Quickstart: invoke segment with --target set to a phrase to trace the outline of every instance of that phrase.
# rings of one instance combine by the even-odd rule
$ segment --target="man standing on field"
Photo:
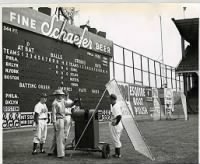
[[[72,111],[72,106],[74,103],[69,97],[69,92],[66,90],[62,91],[65,93],[64,100],[65,98],[65,111],[64,126],[65,142],[66,143],[68,138],[72,122],[72,117],[71,119]]]
[[[111,94],[110,97],[111,107],[112,105],[111,110],[111,121],[109,125],[110,130],[113,142],[115,146],[115,155],[114,153],[113,157],[118,158],[122,157],[121,156],[120,149],[122,145],[120,139],[122,133],[123,127],[121,120],[122,118],[122,113],[120,104],[118,104],[116,100],[117,100],[117,96],[115,94]]]
[[[40,153],[45,153],[43,146],[46,140],[47,132],[47,127],[48,109],[46,105],[47,97],[48,96],[44,93],[43,92],[40,96],[40,101],[35,105],[34,112],[34,120],[36,125],[36,129],[33,141],[33,150],[32,154],[34,155],[38,153],[37,150],[37,145],[40,144]]]

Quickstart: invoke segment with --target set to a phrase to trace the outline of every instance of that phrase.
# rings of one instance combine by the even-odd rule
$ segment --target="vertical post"
[[[165,80],[166,84],[168,84],[167,79],[167,66],[165,64]],[[167,86],[168,88],[168,85]]]
[[[143,87],[143,69],[142,60],[142,56],[140,54],[141,64],[141,81]]]
[[[161,121],[161,116],[162,108],[162,104],[160,100],[160,119]],[[159,91],[158,90],[158,92],[159,92]],[[159,93],[158,94],[159,96]],[[159,97],[158,98],[159,100]]]
[[[187,75],[185,74],[183,74],[183,78],[184,86],[184,92],[187,97],[187,86],[188,84],[187,79]]]
[[[115,80],[115,67],[114,63],[115,65],[114,61],[112,61],[113,65],[113,76]]]
[[[164,66],[164,61],[163,48],[163,42],[162,29],[162,20],[161,16],[159,16],[160,18],[160,26],[161,40],[161,50],[162,62],[162,66]],[[162,74],[163,81],[162,81],[164,85],[165,83],[164,78],[166,80],[163,74],[164,74],[163,70],[164,71],[162,68],[163,72],[162,70],[163,73]]]
[[[148,74],[149,84],[149,88],[150,86],[150,77],[151,79],[150,74],[149,62],[149,58],[147,58],[148,68]]]
[[[114,63],[115,65],[114,58],[115,54],[114,51],[114,47],[113,50],[113,76],[115,80],[115,66]],[[116,45],[115,44],[115,46],[116,46]]]
[[[157,89],[157,79],[156,76],[157,78],[156,70],[155,59],[154,61],[154,67],[155,79],[155,86]]]
[[[132,52],[132,58],[133,70],[133,81],[135,85],[135,78],[134,65],[134,59],[133,50]]]
[[[163,43],[162,30],[162,24],[161,15],[160,17],[160,25],[161,39],[161,51],[162,59],[162,63],[164,63],[163,50]]]
[[[171,84],[172,88],[173,90],[173,86],[172,73],[172,66],[171,68],[171,82],[172,86]]]
[[[162,81],[162,77],[163,75],[162,74],[161,63],[159,63],[160,69],[160,75],[161,79],[160,77],[161,81],[161,89],[163,85],[162,83],[164,83]]]
[[[123,65],[124,77],[124,82],[126,82],[126,77],[125,64],[125,60],[124,47],[123,50]]]
[[[161,63],[159,63],[160,69],[160,75],[161,79],[160,77],[161,81],[161,90],[163,87],[162,88],[163,84],[163,77],[162,72]],[[160,101],[160,119],[161,121],[161,117],[162,107],[162,103]]]
[[[189,73],[188,75],[188,85],[189,87],[188,89],[190,92],[191,88],[191,77]]]
[[[191,73],[190,75],[191,86],[191,90],[193,87],[193,75]]]
[[[181,84],[180,77],[180,73],[179,75],[179,90],[181,90]]]
[[[176,72],[175,74],[175,80],[176,90],[177,92],[177,83]],[[175,71],[175,70],[174,69],[174,71]]]

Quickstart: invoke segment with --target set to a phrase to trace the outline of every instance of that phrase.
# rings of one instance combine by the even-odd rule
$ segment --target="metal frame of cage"
[[[133,51],[121,46],[114,43],[113,49],[114,52],[112,60],[110,62],[110,77],[111,79],[115,78],[117,81],[122,82],[126,82],[134,84],[138,84],[144,86],[152,87],[157,88],[171,88],[177,91],[183,91],[184,87],[183,80],[183,76],[179,74],[176,74],[175,69],[174,67],[164,64],[160,62],[147,57],[134,51]],[[136,56],[140,60],[139,62],[135,60]],[[127,61],[130,61],[129,59],[131,59],[131,65],[130,62],[128,65]],[[116,51],[117,47],[120,51],[120,53]],[[121,74],[120,75],[117,73],[121,72]],[[116,59],[117,56],[120,59]],[[121,55],[121,57],[118,56]],[[129,55],[129,57],[126,56]]]

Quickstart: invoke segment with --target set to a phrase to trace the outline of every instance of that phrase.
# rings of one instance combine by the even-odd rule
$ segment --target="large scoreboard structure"
[[[44,92],[49,95],[47,104],[50,112],[53,99],[51,95],[56,88],[63,88],[68,90],[72,99],[77,98],[81,98],[81,108],[86,109],[94,109],[105,89],[105,84],[110,80],[109,63],[110,59],[113,55],[113,42],[102,37],[71,25],[64,21],[60,21],[56,15],[52,16],[52,17],[31,9],[29,8],[2,8],[3,22],[2,28],[3,46],[2,68],[3,90],[2,94],[3,98],[3,105],[2,109],[3,115],[3,128],[13,128],[18,127],[31,126],[33,122],[33,114],[34,106],[37,102],[40,94]],[[100,117],[109,110],[109,103],[105,95],[104,98],[99,107]],[[51,113],[49,113],[49,123],[51,123]]]

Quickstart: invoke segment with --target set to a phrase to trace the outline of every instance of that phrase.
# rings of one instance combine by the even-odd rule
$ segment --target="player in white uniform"
[[[121,106],[116,102],[117,98],[117,96],[113,94],[110,95],[111,107],[112,105],[111,110],[111,123],[110,121],[109,126],[111,134],[115,148],[115,155],[114,153],[113,157],[120,158],[121,156],[120,149],[122,145],[120,139],[122,133],[123,127],[122,122],[121,124],[122,115]]]
[[[67,90],[64,90],[65,96],[65,111],[64,126],[65,142],[65,144],[68,138],[72,122],[71,116],[72,112],[72,105],[75,103],[69,98],[69,94]]]
[[[171,114],[172,116],[172,110],[169,103],[167,103],[166,106],[166,120],[171,120],[172,119]]]
[[[36,125],[36,129],[33,141],[33,150],[32,154],[34,155],[37,154],[37,144],[40,144],[40,153],[45,153],[44,149],[43,148],[43,144],[45,143],[47,135],[47,123],[48,113],[48,109],[45,103],[46,103],[47,99],[47,95],[44,93],[42,93],[40,97],[40,101],[35,105],[34,112],[34,120]]]

